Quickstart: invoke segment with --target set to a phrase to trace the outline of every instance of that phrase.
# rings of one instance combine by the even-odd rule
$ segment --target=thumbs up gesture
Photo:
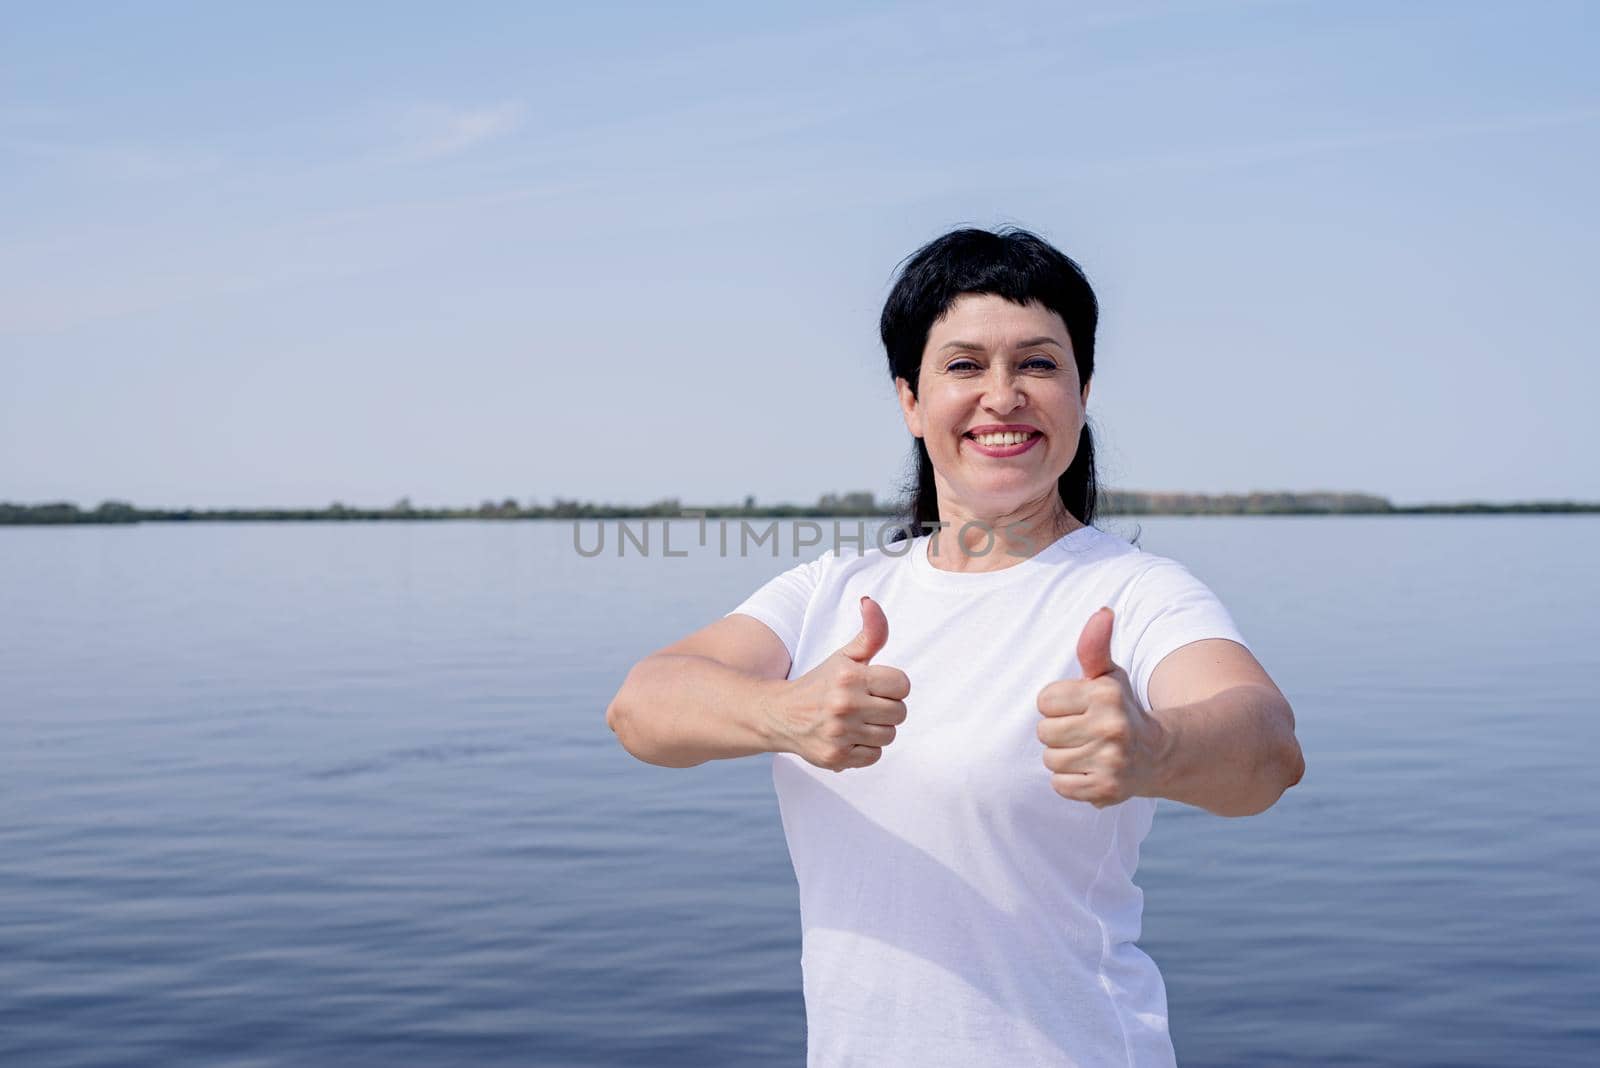
[[[882,749],[894,739],[896,726],[905,721],[907,712],[904,702],[910,691],[909,678],[900,669],[870,663],[888,641],[888,623],[882,608],[869,597],[861,597],[862,628],[854,638],[781,692],[773,726],[784,751],[795,753],[813,765],[837,772],[872,765],[882,757]]]
[[[1036,704],[1043,717],[1038,725],[1037,735],[1046,748],[1042,760],[1051,773],[1051,787],[1065,799],[1088,801],[1100,809],[1147,792],[1161,729],[1139,706],[1127,674],[1111,660],[1110,643],[1115,614],[1107,606],[1090,616],[1079,638],[1076,652],[1083,678],[1053,681],[1040,690]]]

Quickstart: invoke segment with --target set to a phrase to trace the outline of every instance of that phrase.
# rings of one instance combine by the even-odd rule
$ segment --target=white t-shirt
[[[1165,655],[1197,639],[1224,638],[1245,644],[1223,604],[1183,566],[1086,525],[1029,558],[991,573],[958,573],[936,569],[927,558],[929,535],[861,553],[849,545],[779,574],[733,610],[765,622],[788,648],[796,679],[848,642],[861,628],[859,597],[869,594],[885,609],[888,643],[872,662],[902,669],[911,681],[907,718],[876,765],[834,773],[786,753],[773,754],[773,781],[799,889],[809,1066],[968,1068],[979,1066],[1173,1066],[1164,984],[1155,963],[1139,947],[1143,894],[1132,878],[1157,802],[1142,796],[1102,809],[1055,793],[1037,734],[1037,693],[1052,680],[1081,677],[1075,647],[1086,620],[1103,605],[1115,610],[1111,659],[1126,671],[1145,709],[1150,675]]]

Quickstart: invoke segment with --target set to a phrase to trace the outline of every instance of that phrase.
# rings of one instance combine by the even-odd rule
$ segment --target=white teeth
[[[1003,432],[999,433],[989,433],[973,435],[975,441],[986,446],[1006,446],[1019,444],[1027,440],[1032,435],[1022,432]]]

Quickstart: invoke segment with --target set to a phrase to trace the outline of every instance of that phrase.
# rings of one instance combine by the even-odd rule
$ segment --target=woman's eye
[[[1046,356],[1036,356],[1028,359],[1021,364],[1020,368],[1051,371],[1057,369],[1058,365],[1054,359]],[[958,359],[945,366],[948,373],[965,373],[983,370],[980,366],[970,359]]]

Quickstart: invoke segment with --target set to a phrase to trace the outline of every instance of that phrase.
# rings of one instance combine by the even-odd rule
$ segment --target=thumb
[[[866,663],[882,649],[888,638],[888,626],[886,617],[881,607],[869,597],[863,596],[859,602],[863,621],[862,630],[839,651],[846,657],[860,663]]]
[[[1117,667],[1112,660],[1110,646],[1114,620],[1113,610],[1108,607],[1102,607],[1090,616],[1078,640],[1077,655],[1084,679],[1096,678],[1115,672]]]

